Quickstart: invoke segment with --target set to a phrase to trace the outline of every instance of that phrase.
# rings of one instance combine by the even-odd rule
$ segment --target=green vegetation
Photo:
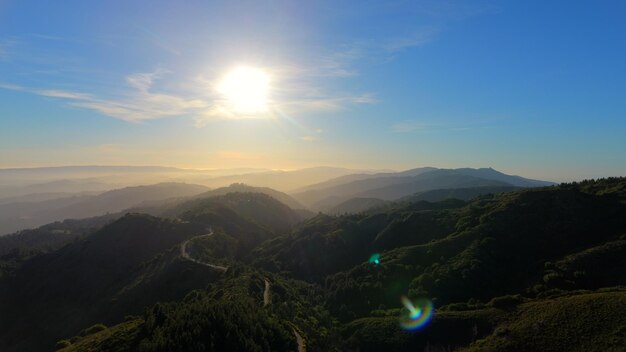
[[[227,351],[283,351],[296,349],[296,342],[292,330],[294,326],[304,326],[299,331],[307,337],[307,343],[312,349],[329,350],[331,342],[338,342],[333,333],[332,317],[320,306],[316,304],[315,289],[306,284],[282,279],[271,275],[275,293],[282,303],[261,308],[263,283],[263,276],[258,272],[240,266],[229,273],[226,277],[203,290],[192,291],[179,303],[157,304],[146,310],[141,317],[130,320],[114,327],[96,333],[83,334],[68,346],[61,345],[63,351],[80,351],[86,349],[95,349],[99,351]]]
[[[261,351],[298,349],[295,331],[303,338],[308,351],[358,350],[367,351],[619,351],[626,342],[626,179],[615,178],[485,195],[469,200],[400,202],[353,215],[335,216],[320,214],[302,222],[297,213],[265,194],[233,193],[172,206],[169,219],[131,213],[93,233],[87,232],[60,248],[51,248],[14,264],[10,275],[0,280],[0,317],[0,350],[5,351],[35,351],[56,348],[63,351]],[[426,297],[434,302],[436,312],[430,324],[418,332],[404,331],[399,324],[403,294],[411,298]],[[265,281],[270,283],[271,302],[264,304]],[[181,256],[181,243],[187,242],[187,252],[193,260]],[[201,263],[229,266],[225,272]],[[378,262],[368,262],[373,253],[379,253]]]
[[[522,352],[529,351],[599,351],[623,351],[626,345],[626,290],[616,292],[602,292],[569,296],[531,302],[520,305],[515,312],[506,321],[499,325],[491,335],[472,344],[465,352],[516,351]]]

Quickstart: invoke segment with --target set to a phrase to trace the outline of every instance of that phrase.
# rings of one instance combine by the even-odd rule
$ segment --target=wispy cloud
[[[12,38],[3,38],[5,39],[0,39],[0,60],[8,60],[10,57],[10,51],[11,47],[15,45],[15,40]]]
[[[10,84],[0,84],[0,88],[36,94],[41,96],[62,99],[72,106],[93,110],[108,116],[132,122],[136,122],[170,116],[193,115],[210,106],[209,102],[199,99],[188,99],[175,95],[150,92],[150,89],[157,74],[137,74],[127,77],[127,82],[133,90],[129,91],[122,99],[105,99],[97,97],[93,94],[55,89],[40,90],[28,88]]]
[[[391,127],[391,131],[399,133],[405,133],[419,130],[423,130],[436,128],[440,128],[442,125],[438,124],[424,123],[419,121],[409,120],[405,120],[407,121],[402,121],[394,123]]]
[[[397,52],[405,49],[423,46],[434,40],[441,30],[435,27],[425,27],[408,35],[387,40],[383,45],[386,50],[390,52]]]
[[[358,75],[358,71],[353,67],[353,62],[362,58],[363,54],[361,49],[359,46],[353,45],[342,50],[336,51],[321,57],[319,64],[315,66],[318,73],[320,76],[343,78]]]
[[[42,90],[35,93],[42,96],[57,98],[61,98],[75,100],[90,100],[94,98],[91,95],[87,94],[72,92],[60,90]],[[15,89],[18,90],[24,90],[22,89]]]
[[[17,91],[26,91],[26,89],[22,87],[17,85],[11,84],[0,83],[0,87],[1,89]]]
[[[435,40],[442,30],[435,26],[424,26],[393,37],[383,37],[375,39],[363,40],[347,45],[342,46],[334,51],[322,54],[311,62],[307,63],[306,68],[302,68],[300,74],[316,77],[333,78],[348,78],[359,75],[360,72],[359,67],[374,64],[386,63],[393,60],[397,54],[404,50],[421,47]]]
[[[312,112],[317,111],[336,111],[341,110],[350,105],[367,104],[372,104],[376,103],[376,99],[370,94],[364,94],[360,95],[350,95],[335,97],[319,97],[308,99],[300,99],[278,104],[276,105],[281,109],[294,112],[295,111],[300,110]]]
[[[322,132],[322,130],[320,129],[315,129],[312,133],[307,135],[301,136],[301,138],[300,139],[307,142],[312,142],[317,141],[319,136]]]
[[[304,141],[311,142],[313,142],[317,140],[317,136],[311,135],[305,135],[307,136],[303,136],[300,138]]]
[[[148,72],[135,72],[124,77],[121,85],[105,90],[99,89],[92,83],[79,89],[70,90],[53,87],[26,87],[8,83],[0,84],[0,88],[23,92],[64,101],[67,105],[96,112],[103,115],[131,122],[138,122],[166,117],[183,116],[190,117],[198,127],[217,119],[263,118],[285,115],[292,117],[302,113],[323,113],[343,110],[357,105],[372,104],[378,102],[373,93],[354,91],[341,92],[333,89],[335,80],[346,80],[359,74],[359,66],[365,61],[384,57],[410,47],[420,46],[431,40],[435,33],[433,29],[415,31],[406,36],[369,42],[360,42],[342,46],[338,50],[315,54],[297,65],[280,65],[266,68],[273,73],[271,99],[266,113],[248,114],[237,113],[231,110],[224,98],[214,90],[219,80],[214,71],[210,76],[198,79],[176,76],[174,71],[161,68]],[[38,40],[61,41],[66,39],[44,35],[34,35]],[[76,67],[61,60],[56,67]],[[0,44],[0,60],[6,45]],[[32,60],[31,55],[22,54]]]
[[[196,91],[205,91],[205,95],[189,98],[185,96],[190,94],[163,92],[156,88],[156,83],[171,72],[161,69],[146,73],[135,73],[125,77],[126,88],[120,98],[104,98],[92,93],[70,91],[55,89],[34,89],[11,84],[0,84],[0,88],[29,93],[51,98],[61,99],[71,106],[92,110],[104,115],[131,122],[136,122],[174,116],[187,116],[193,118],[198,126],[204,126],[207,122],[217,119],[234,119],[268,117],[275,111],[283,113],[296,114],[302,112],[320,112],[340,110],[350,105],[363,104],[371,104],[376,101],[371,94],[349,95],[350,94],[331,96],[325,95],[319,90],[311,89],[309,93],[301,96],[287,95],[278,96],[276,100],[269,103],[269,112],[253,114],[243,114],[234,112],[226,106],[223,98],[206,86],[197,87]]]
[[[490,120],[478,121],[470,124],[466,123],[443,122],[439,123],[434,123],[415,120],[410,120],[398,121],[391,125],[390,130],[396,133],[407,133],[419,131],[460,131],[487,128],[491,127],[500,120],[496,119],[488,119]]]

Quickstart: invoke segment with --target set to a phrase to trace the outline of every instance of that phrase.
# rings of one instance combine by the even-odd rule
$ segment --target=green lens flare
[[[369,259],[369,263],[377,265],[380,263],[380,254],[376,253],[375,253],[371,255]]]

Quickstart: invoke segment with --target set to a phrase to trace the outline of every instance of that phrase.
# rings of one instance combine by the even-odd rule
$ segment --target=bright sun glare
[[[226,74],[217,87],[218,92],[222,94],[227,100],[230,108],[234,112],[247,114],[265,112],[268,108],[268,98],[270,78],[268,74],[259,69],[241,66],[235,69]]]

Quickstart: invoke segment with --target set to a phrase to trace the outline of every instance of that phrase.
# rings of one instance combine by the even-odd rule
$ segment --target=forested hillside
[[[72,351],[212,351],[234,350],[267,351],[305,349],[309,351],[540,351],[620,351],[626,341],[626,179],[616,178],[482,195],[470,200],[425,201],[408,199],[359,214],[336,216],[320,214],[304,221],[298,213],[265,194],[231,193],[171,207],[168,219],[131,213],[95,232],[87,232],[60,249],[52,247],[17,264],[11,276],[0,280],[2,326],[0,340],[3,351],[55,350]],[[407,312],[401,297],[430,300],[435,308],[432,321],[417,331],[405,331],[398,318]]]

